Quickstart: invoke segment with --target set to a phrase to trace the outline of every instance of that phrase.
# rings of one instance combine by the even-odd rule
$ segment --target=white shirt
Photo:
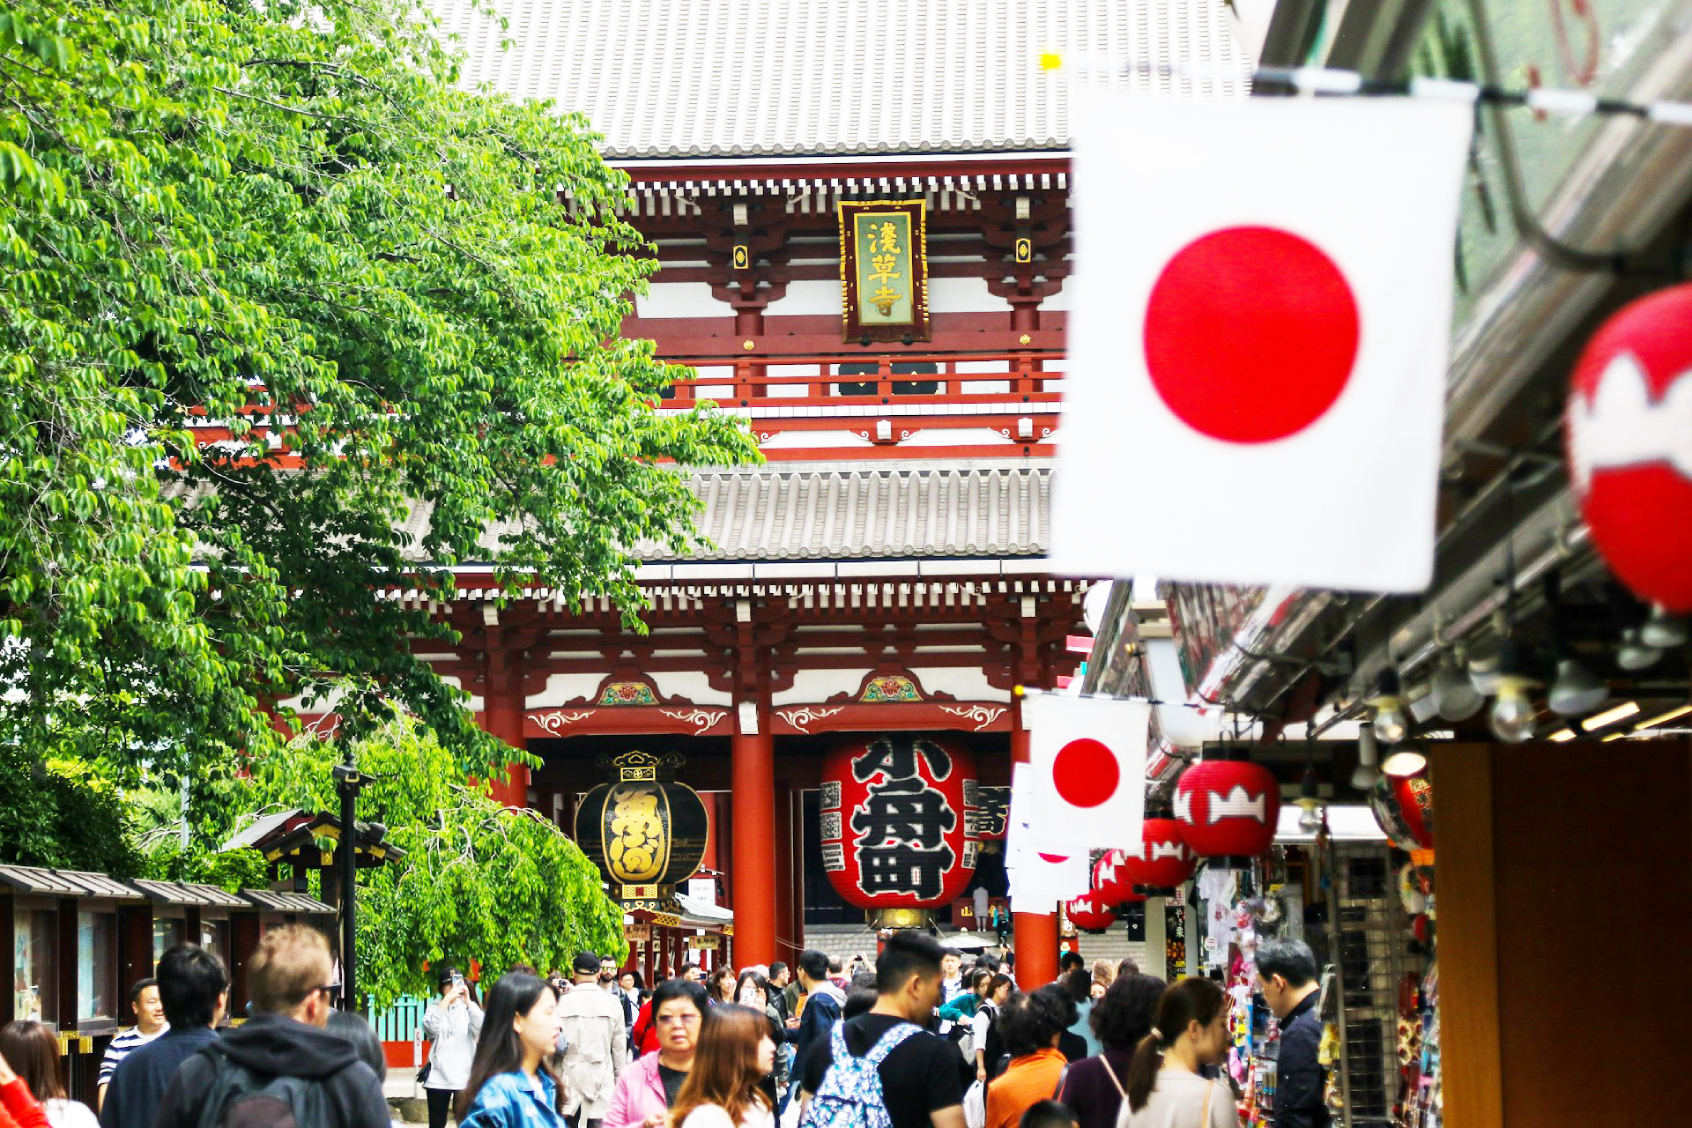
[[[41,1103],[49,1125],[53,1128],[99,1128],[98,1118],[88,1106],[78,1101],[59,1099],[49,1099]]]
[[[1116,1128],[1240,1128],[1232,1088],[1224,1081],[1211,1081],[1183,1070],[1160,1070],[1147,1105],[1136,1113],[1131,1112],[1127,1099],[1122,1102]],[[1208,1118],[1203,1118],[1207,1099],[1209,1104]]]
[[[774,1128],[774,1114],[760,1102],[755,1102],[748,1107],[739,1125],[733,1123],[723,1107],[713,1104],[704,1104],[694,1109],[682,1123],[681,1128]]]

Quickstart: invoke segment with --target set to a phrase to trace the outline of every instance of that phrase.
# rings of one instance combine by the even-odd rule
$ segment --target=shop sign
[[[686,946],[691,949],[704,950],[716,950],[720,948],[722,938],[716,934],[706,935],[691,936],[686,938]]]
[[[839,205],[843,302],[843,339],[847,341],[876,340],[930,340],[927,294],[925,201],[913,200],[890,202],[848,202]]]
[[[628,942],[635,943],[649,942],[651,938],[651,925],[644,923],[625,925],[625,938]]]

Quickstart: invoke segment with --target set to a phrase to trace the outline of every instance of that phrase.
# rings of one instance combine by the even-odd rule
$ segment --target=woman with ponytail
[[[1229,1045],[1227,996],[1221,987],[1209,979],[1186,978],[1165,989],[1157,1005],[1154,1029],[1141,1041],[1130,1064],[1124,1099],[1116,1128],[1240,1128],[1231,1088],[1224,1082],[1206,1080],[1198,1070],[1223,1060]]]

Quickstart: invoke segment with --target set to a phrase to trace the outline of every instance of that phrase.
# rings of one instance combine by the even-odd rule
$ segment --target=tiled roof
[[[1050,463],[1025,463],[1009,466],[926,466],[905,464],[895,468],[843,464],[700,470],[688,471],[691,488],[702,503],[695,526],[711,543],[691,553],[676,553],[656,543],[637,545],[633,555],[642,562],[817,561],[868,559],[983,558],[1042,555],[1049,541]],[[403,527],[417,539],[426,532],[431,506],[414,506]],[[483,544],[493,550],[502,530],[496,528],[484,536]]]
[[[429,0],[468,57],[461,76],[466,87],[488,86],[519,99],[551,99],[560,109],[583,112],[606,141],[602,150],[608,158],[829,155],[1065,149],[1069,143],[1066,85],[1072,78],[1212,99],[1245,96],[1248,64],[1231,31],[1224,0],[705,0],[487,0],[510,23],[504,32],[467,0]],[[1049,52],[1152,65],[1152,73],[1042,71],[1039,56]]]

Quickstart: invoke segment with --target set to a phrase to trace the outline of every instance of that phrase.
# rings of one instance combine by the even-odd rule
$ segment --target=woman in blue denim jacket
[[[461,1128],[566,1128],[566,1120],[558,1111],[558,1081],[543,1062],[555,1049],[560,1030],[554,993],[538,976],[514,971],[501,978],[489,993],[482,1033],[471,1068],[468,1084],[459,1096],[458,1113]]]

